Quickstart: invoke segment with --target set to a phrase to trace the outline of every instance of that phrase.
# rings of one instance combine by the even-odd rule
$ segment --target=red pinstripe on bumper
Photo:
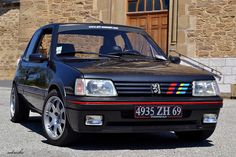
[[[102,102],[91,102],[79,101],[67,100],[67,102],[79,105],[141,105],[139,104],[146,105],[179,105],[177,104],[182,105],[222,105],[223,102],[221,101],[214,101],[198,102],[118,102],[120,101],[110,102],[106,101]]]

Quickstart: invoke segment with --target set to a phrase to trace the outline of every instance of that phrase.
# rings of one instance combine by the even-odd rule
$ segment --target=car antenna
[[[95,20],[101,22],[99,23],[103,24],[105,23],[101,20],[88,14],[85,16]]]
[[[198,61],[187,56],[180,53],[173,49],[171,49],[170,52],[171,54],[172,52],[177,54],[180,58],[181,56],[181,61],[185,62],[186,64],[191,65],[191,66],[201,70],[206,71],[212,74],[217,78],[220,80],[218,81],[220,81],[222,77],[222,73],[219,71],[209,66]]]

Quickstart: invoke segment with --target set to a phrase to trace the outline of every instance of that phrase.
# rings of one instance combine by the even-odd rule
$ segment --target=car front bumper
[[[210,130],[215,128],[217,124],[203,124],[203,114],[215,114],[219,115],[220,109],[223,104],[221,97],[195,98],[192,97],[188,98],[181,97],[165,98],[155,98],[151,97],[149,98],[145,97],[133,98],[102,98],[80,97],[70,96],[66,98],[67,117],[70,125],[74,131],[82,133],[144,133],[162,131],[183,131],[206,130]],[[134,119],[134,108],[138,105],[181,105],[183,109],[183,117],[178,119]],[[103,126],[86,126],[85,123],[86,115],[103,115]],[[137,101],[130,101],[135,100]]]

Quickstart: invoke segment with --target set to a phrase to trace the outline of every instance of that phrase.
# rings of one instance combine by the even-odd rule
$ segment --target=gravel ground
[[[182,142],[177,139],[173,133],[167,132],[159,132],[156,134],[125,134],[119,135],[115,134],[103,135],[84,135],[82,138],[78,139],[78,143],[71,147],[64,148],[52,146],[46,143],[46,139],[42,136],[41,120],[39,115],[31,113],[31,117],[28,122],[20,124],[15,124],[9,121],[9,99],[10,89],[5,87],[0,87],[0,120],[1,118],[0,127],[0,157],[18,156],[23,157],[31,157],[35,156],[40,157],[72,157],[76,156],[83,157],[83,156],[90,157],[144,157],[155,157],[159,156],[180,157],[186,156],[187,157],[234,157],[236,153],[236,135],[235,137],[236,129],[236,120],[235,116],[236,110],[236,100],[224,100],[224,107],[221,112],[217,128],[214,134],[206,141],[199,143]]]

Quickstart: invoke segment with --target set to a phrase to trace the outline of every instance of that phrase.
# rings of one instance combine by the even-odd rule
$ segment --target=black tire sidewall
[[[28,119],[29,117],[29,109],[26,103],[24,103],[22,99],[21,99],[19,94],[18,93],[17,89],[15,85],[13,85],[11,91],[10,99],[12,99],[12,93],[14,89],[15,99],[15,111],[14,115],[10,118],[11,121],[17,123],[22,122]]]
[[[18,115],[20,111],[19,110],[19,99],[15,85],[13,85],[11,91],[11,96],[10,94],[11,98],[9,99],[12,99],[12,93],[14,89],[15,99],[15,111],[13,116],[9,115],[11,116],[11,121],[16,122],[18,118],[19,120],[20,117]]]

